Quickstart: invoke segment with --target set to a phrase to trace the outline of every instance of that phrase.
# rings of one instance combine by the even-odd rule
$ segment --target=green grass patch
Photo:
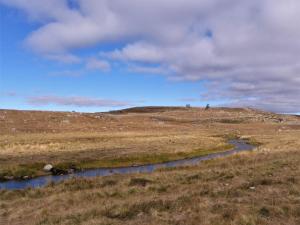
[[[33,164],[28,164],[12,165],[6,168],[0,168],[0,180],[3,181],[11,179],[11,178],[16,179],[22,179],[29,178],[37,176],[44,175],[45,174],[42,169],[45,164],[46,163],[31,163]]]
[[[107,168],[120,167],[125,166],[142,165],[156,163],[161,163],[170,161],[196,157],[210,154],[220,152],[227,151],[233,148],[235,146],[228,144],[224,144],[212,149],[202,150],[204,149],[196,149],[192,151],[188,152],[166,153],[151,154],[131,155],[114,158],[111,158],[100,160],[82,161],[74,164],[81,169],[87,169],[100,168],[102,167]]]

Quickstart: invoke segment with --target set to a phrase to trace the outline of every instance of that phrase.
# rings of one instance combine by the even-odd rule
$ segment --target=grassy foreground
[[[261,149],[254,153],[246,153],[221,159],[205,162],[198,166],[159,171],[152,174],[140,174],[123,176],[117,175],[101,178],[72,180],[56,185],[50,185],[45,188],[33,190],[13,191],[1,190],[0,195],[0,219],[8,224],[37,224],[41,225],[68,224],[140,224],[217,224],[234,224],[245,225],[266,224],[275,225],[284,224],[295,225],[300,223],[300,156],[299,151],[281,151],[271,152]]]

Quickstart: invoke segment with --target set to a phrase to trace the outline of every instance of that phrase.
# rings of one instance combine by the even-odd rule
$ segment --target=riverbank
[[[50,170],[53,175],[51,176],[45,176],[34,178],[30,178],[23,180],[18,180],[16,179],[8,181],[0,182],[0,189],[7,189],[14,190],[30,188],[39,188],[45,186],[50,183],[55,183],[60,182],[77,177],[87,177],[110,176],[116,174],[123,174],[146,173],[150,173],[156,170],[161,169],[167,169],[177,167],[188,166],[192,166],[204,161],[227,156],[245,151],[249,151],[253,150],[256,146],[250,144],[245,140],[228,140],[228,145],[234,147],[226,151],[224,150],[199,156],[187,157],[187,158],[171,160],[163,162],[154,163],[131,166],[119,167],[89,169],[87,170],[73,170],[71,174],[66,170],[61,170],[54,167]],[[54,171],[61,171],[58,173]]]
[[[168,152],[158,151],[151,154],[141,151],[140,153],[136,154],[117,155],[106,157],[99,157],[98,159],[95,157],[87,156],[90,152],[87,151],[84,160],[81,157],[75,158],[72,152],[67,155],[60,155],[60,160],[56,160],[53,165],[56,169],[67,172],[72,168],[76,168],[76,170],[87,170],[99,168],[110,168],[134,166],[166,162],[188,158],[197,157],[230,150],[235,146],[227,143],[225,138],[223,143],[218,139],[214,137],[215,140],[218,140],[217,144],[209,149],[195,149],[191,150],[182,148],[182,151],[172,152]],[[43,171],[43,167],[52,159],[50,158],[41,163],[41,161],[37,162],[38,157],[32,157],[31,162],[13,165],[14,164],[13,159],[6,167],[2,164],[0,175],[0,181],[17,180],[26,180],[41,176],[49,175],[49,172]]]

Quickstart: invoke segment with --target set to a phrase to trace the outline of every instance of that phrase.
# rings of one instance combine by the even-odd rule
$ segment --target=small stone
[[[48,164],[44,166],[43,170],[47,172],[50,172],[53,168],[54,167],[50,164]]]

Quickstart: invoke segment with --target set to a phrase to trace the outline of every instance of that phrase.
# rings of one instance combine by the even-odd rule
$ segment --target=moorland
[[[0,223],[15,224],[242,224],[246,225],[257,224],[300,224],[300,116],[278,114],[247,108],[211,108],[207,110],[202,108],[170,107],[140,107],[103,113],[56,112],[34,111],[0,110],[0,177],[2,181],[13,179],[28,179],[49,174],[43,170],[44,165],[50,163],[57,168],[66,169],[72,166],[81,169],[138,165],[181,159],[228,150],[232,148],[227,141],[234,138],[243,139],[256,146],[255,150],[226,157],[203,162],[198,165],[159,170],[149,174],[114,175],[106,177],[72,179],[56,184],[51,183],[44,188],[20,190],[0,190]]]

